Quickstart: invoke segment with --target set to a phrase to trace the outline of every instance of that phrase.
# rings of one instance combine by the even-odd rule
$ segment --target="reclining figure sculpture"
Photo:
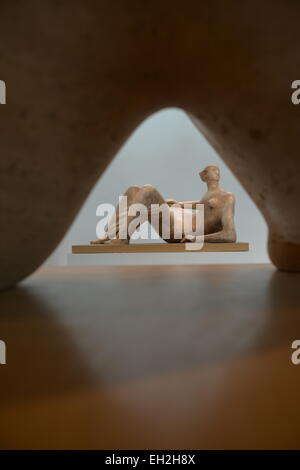
[[[197,242],[198,236],[203,237],[203,242],[227,243],[236,241],[236,232],[234,222],[235,196],[219,187],[220,171],[217,166],[211,165],[198,174],[207,185],[207,192],[201,200],[179,202],[173,199],[165,199],[156,188],[151,185],[137,186],[130,186],[123,195],[126,199],[125,214],[119,204],[107,228],[106,233],[104,237],[94,241],[90,244],[126,244],[130,242],[130,235],[128,228],[133,217],[130,213],[130,207],[136,204],[141,205],[145,208],[145,217],[139,217],[140,224],[147,221],[153,223],[150,216],[152,207],[156,206],[165,208],[159,214],[154,227],[161,237],[168,242]],[[203,224],[199,224],[200,233],[197,234],[197,217],[196,212],[192,213],[190,227],[185,225],[185,211],[196,210],[200,204],[204,205]],[[123,222],[126,229],[124,239],[120,234],[120,226]],[[176,227],[180,227],[181,239],[177,236]]]

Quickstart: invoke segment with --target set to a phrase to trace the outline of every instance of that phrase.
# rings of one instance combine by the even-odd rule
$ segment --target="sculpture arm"
[[[184,208],[186,204],[187,205],[192,206],[191,208],[196,210],[198,204],[201,204],[201,201],[197,200],[195,201],[185,201],[179,202],[173,199],[168,199],[166,200],[167,204],[172,206],[174,204],[178,205],[180,207]]]

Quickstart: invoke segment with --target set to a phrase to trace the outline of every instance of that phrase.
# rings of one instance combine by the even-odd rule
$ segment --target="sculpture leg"
[[[170,243],[176,242],[180,242],[183,238],[175,238],[175,225],[174,214],[167,203],[165,199],[157,189],[151,185],[144,185],[138,194],[140,203],[147,207],[148,211],[148,220],[162,239]],[[176,228],[181,232],[183,223],[180,219],[180,226]]]
[[[120,229],[120,224],[124,218],[128,217],[127,211],[125,214],[122,210],[122,204],[119,203],[116,208],[115,215],[108,223],[108,225],[106,228],[106,234],[101,238],[91,242],[91,244],[101,244],[109,242],[117,243],[116,242],[117,239],[120,243],[128,243],[129,238],[125,239],[121,239],[118,237]],[[134,203],[139,201],[137,196],[141,188],[138,186],[131,186],[123,193],[122,198],[126,197],[126,206],[129,207]]]
[[[127,238],[125,239],[119,237],[120,231],[120,224],[124,223],[124,224],[128,229],[132,221],[136,219],[136,215],[129,215],[129,208],[135,204],[142,204],[147,211],[147,215],[146,212],[143,220],[140,215],[139,219],[140,223],[135,227],[137,228],[145,221],[150,221],[148,217],[150,213],[152,204],[162,205],[165,201],[161,194],[151,185],[145,185],[141,187],[137,186],[132,186],[128,188],[122,197],[126,197],[126,205],[127,209],[124,213],[122,201],[117,205],[115,216],[108,224],[107,233],[104,237],[91,243],[96,244],[110,243],[115,244],[127,244],[130,239],[130,235],[127,231]],[[161,231],[158,224],[154,227],[157,231]]]
[[[292,243],[288,242],[270,234],[268,241],[268,249],[270,258],[272,262],[278,269],[283,271],[298,272],[300,271],[300,244]]]

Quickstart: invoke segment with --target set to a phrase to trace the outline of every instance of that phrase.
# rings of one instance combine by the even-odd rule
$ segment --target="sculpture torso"
[[[204,233],[207,234],[213,233],[222,230],[223,226],[222,218],[224,211],[225,206],[229,203],[232,197],[232,193],[226,191],[222,189],[219,189],[211,191],[209,189],[200,202],[204,205]]]

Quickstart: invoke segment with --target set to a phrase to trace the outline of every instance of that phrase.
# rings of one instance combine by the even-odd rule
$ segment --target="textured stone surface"
[[[270,257],[279,268],[299,270],[300,225],[299,221],[300,175],[299,142],[300,108],[291,103],[291,82],[299,77],[300,63],[299,49],[300,33],[298,22],[300,6],[297,2],[251,0],[206,2],[190,1],[185,4],[176,0],[163,2],[74,0],[32,0],[24,1],[10,0],[0,4],[0,77],[7,84],[7,104],[0,107],[1,164],[0,173],[0,231],[1,237],[0,260],[0,284],[1,288],[14,284],[37,268],[59,243],[97,179],[136,126],[148,115],[168,106],[176,106],[185,110],[219,153],[249,193],[265,217],[271,233]]]

